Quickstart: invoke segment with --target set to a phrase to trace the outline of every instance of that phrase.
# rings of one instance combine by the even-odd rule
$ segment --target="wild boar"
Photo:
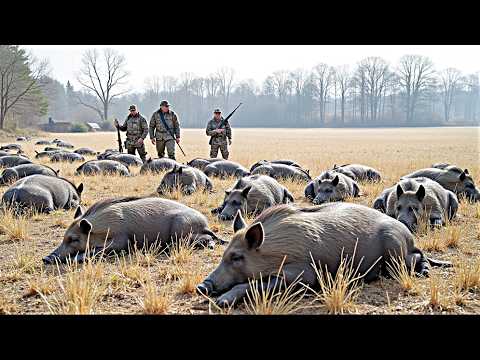
[[[81,148],[74,150],[74,154],[75,153],[82,155],[85,155],[94,156],[99,154],[99,152],[95,152],[95,151],[89,148]]]
[[[234,235],[223,255],[220,264],[197,288],[198,292],[212,296],[219,296],[216,301],[220,306],[236,304],[245,296],[249,288],[248,280],[271,276],[270,281],[262,281],[265,288],[278,286],[276,275],[283,262],[282,275],[287,285],[299,278],[302,283],[314,288],[318,286],[318,280],[311,262],[335,275],[343,255],[353,262],[353,268],[358,270],[357,276],[363,276],[364,282],[370,282],[382,275],[387,275],[387,265],[395,258],[401,258],[409,269],[414,263],[414,270],[418,275],[428,276],[430,266],[452,266],[449,262],[438,261],[426,257],[421,250],[415,247],[413,235],[402,223],[375,210],[362,205],[347,203],[328,203],[319,206],[309,207],[298,207],[290,205],[280,205],[267,209],[256,218],[250,226],[246,224],[241,214],[237,213],[233,223]]]
[[[427,178],[411,178],[402,180],[390,189],[386,197],[386,214],[405,224],[410,231],[414,232],[418,225],[419,219],[423,216],[428,216],[429,222],[432,226],[440,226],[445,225],[447,217],[450,221],[455,215],[458,208],[458,200],[456,195],[452,192],[443,188],[439,183]]]
[[[88,237],[90,251],[97,252],[104,249],[108,252],[114,252],[127,251],[134,248],[134,244],[140,249],[160,241],[160,246],[167,246],[178,240],[191,234],[191,239],[201,246],[210,245],[215,242],[224,243],[209,229],[206,217],[196,210],[175,201],[154,197],[141,198],[135,197],[122,197],[100,201],[91,206],[85,213],[81,207],[77,208],[73,222],[66,231],[62,242],[59,247],[43,259],[44,263],[51,264],[57,260],[63,262],[69,257],[82,261],[86,254]]]
[[[57,147],[68,148],[69,148],[73,149],[74,147],[73,145],[67,142],[63,141],[57,141],[56,144]]]
[[[66,152],[62,150],[56,150],[54,151],[43,151],[41,152],[35,151],[36,155],[35,156],[36,159],[47,158],[47,157],[50,158],[55,154],[61,152]]]
[[[0,185],[3,185],[11,183],[25,177],[36,174],[40,174],[48,176],[52,176],[57,177],[60,170],[55,170],[47,166],[39,164],[24,164],[5,169],[2,173],[0,177]]]
[[[31,140],[31,138],[27,136],[20,136],[16,138],[16,141],[21,141],[23,142]]]
[[[12,155],[10,156],[4,156],[0,157],[0,167],[8,168],[11,167],[24,164],[30,164],[33,162],[25,157],[17,155]]]
[[[259,174],[266,175],[271,177],[275,179],[290,179],[298,181],[303,181],[307,182],[311,180],[309,172],[298,167],[277,163],[269,163],[262,165],[258,166],[252,171],[252,175]]]
[[[71,163],[77,161],[85,161],[85,158],[81,155],[76,153],[68,152],[57,152],[50,157],[50,161],[53,162],[69,162]]]
[[[28,209],[34,209],[42,212],[49,213],[57,209],[66,209],[75,208],[80,205],[81,195],[83,191],[83,186],[82,182],[78,187],[71,182],[64,178],[42,175],[32,175],[21,179],[14,183],[4,194],[2,198],[2,202],[9,207],[13,207],[21,211]]]
[[[204,158],[196,158],[192,160],[188,162],[187,161],[187,165],[198,169],[204,171],[205,167],[210,164],[219,161],[223,160],[219,158],[202,159]]]
[[[468,169],[461,170],[463,169],[453,165],[449,165],[445,169],[433,168],[428,168],[422,169],[401,177],[401,179],[410,178],[425,177],[435,181],[446,189],[455,193],[460,199],[463,195],[470,201],[480,201],[480,192],[478,188],[476,188],[473,178],[469,173]]]
[[[343,174],[350,177],[356,181],[364,181],[377,182],[381,181],[381,176],[380,172],[373,168],[365,165],[357,164],[350,164],[338,166],[335,164],[332,170]]]
[[[117,161],[111,160],[92,160],[86,162],[77,168],[75,174],[78,175],[82,174],[87,175],[102,175],[117,174],[123,176],[130,176],[130,172],[128,167],[121,163]]]
[[[251,175],[237,180],[232,189],[226,190],[224,201],[220,207],[212,210],[212,213],[218,213],[221,220],[232,220],[239,209],[245,215],[257,214],[267,208],[275,205],[288,203],[294,201],[293,195],[288,190],[288,189],[269,176],[261,175]]]
[[[0,150],[22,150],[22,146],[19,144],[9,144],[1,146],[0,145]]]
[[[160,184],[157,189],[157,193],[161,195],[165,193],[165,191],[170,191],[178,186],[185,195],[190,195],[200,188],[206,191],[211,191],[213,188],[213,183],[201,170],[188,166],[179,166],[175,165],[171,171],[165,174]]]
[[[250,175],[248,169],[237,163],[232,161],[226,160],[221,160],[210,164],[205,167],[204,172],[207,176],[211,177],[211,176],[223,178],[227,176],[234,176],[239,178]]]
[[[147,163],[143,164],[140,170],[140,174],[145,174],[150,172],[153,173],[157,173],[165,171],[168,171],[174,168],[174,166],[178,166],[182,165],[178,163],[174,160],[167,158],[159,158],[153,159],[149,158],[146,162]]]
[[[342,201],[349,197],[358,197],[360,194],[360,189],[358,184],[351,178],[345,175],[332,170],[329,170],[322,173],[320,176],[313,180],[305,187],[304,192],[306,198],[310,200],[315,204],[321,204],[327,202]]]
[[[297,163],[295,161],[291,160],[279,159],[281,160],[261,160],[257,162],[250,167],[250,172],[253,172],[257,167],[271,163],[276,164],[282,164],[296,167],[301,168],[301,166]]]
[[[52,143],[51,141],[45,140],[37,140],[39,141],[35,142],[35,145],[51,145]]]
[[[103,160],[107,159],[112,155],[117,154],[121,154],[118,150],[114,149],[106,149],[104,152],[97,155],[97,159],[99,160]]]
[[[46,147],[42,150],[47,152],[52,151],[61,151],[68,152],[67,150],[56,148],[58,147],[50,147],[48,146]]]
[[[143,165],[143,161],[138,157],[134,155],[130,154],[122,154],[118,153],[120,154],[112,154],[106,157],[106,159],[111,160],[117,161],[127,166],[141,166]]]

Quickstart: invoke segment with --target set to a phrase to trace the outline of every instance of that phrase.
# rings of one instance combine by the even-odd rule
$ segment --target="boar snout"
[[[229,220],[233,220],[233,216],[232,215],[228,215],[220,214],[219,217],[220,220],[224,220],[225,221]]]
[[[205,279],[202,283],[198,284],[196,290],[198,291],[196,292],[200,294],[207,295],[205,296],[211,295],[214,293],[213,286],[213,282],[208,279]]]
[[[56,252],[52,252],[52,253],[44,257],[42,260],[45,265],[50,265],[55,263],[56,262],[60,262],[60,258]]]

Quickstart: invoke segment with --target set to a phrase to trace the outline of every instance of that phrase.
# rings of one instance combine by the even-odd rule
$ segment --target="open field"
[[[61,242],[65,229],[73,218],[73,211],[58,211],[50,215],[37,215],[27,218],[0,217],[0,313],[125,313],[209,314],[218,312],[202,297],[194,293],[195,285],[214,268],[220,260],[223,249],[191,251],[185,249],[171,256],[151,252],[144,254],[138,253],[126,258],[58,269],[53,266],[43,266],[41,259]],[[411,128],[407,129],[233,129],[233,145],[230,149],[231,159],[247,167],[261,159],[283,158],[298,161],[314,177],[334,164],[359,163],[377,168],[384,175],[381,184],[361,184],[362,196],[351,201],[369,206],[380,192],[394,183],[403,175],[436,162],[451,162],[469,170],[478,186],[480,182],[479,147],[480,133],[478,128]],[[433,268],[431,278],[414,278],[408,286],[394,279],[384,279],[362,286],[348,311],[364,314],[428,314],[433,313],[480,314],[480,203],[472,204],[462,201],[456,220],[440,230],[430,230],[415,237],[418,245],[430,256],[454,262],[455,267],[445,269]],[[86,177],[73,175],[78,164],[49,164],[76,184],[84,182],[83,205],[88,207],[100,199],[116,196],[153,196],[163,175],[142,175],[126,178],[108,176]],[[213,178],[215,192],[210,194],[198,193],[188,196],[173,193],[171,197],[200,211],[208,217],[211,229],[226,239],[230,239],[233,231],[230,222],[220,222],[210,214],[210,209],[219,205],[223,199],[224,191],[234,183],[234,179],[221,180]],[[87,146],[99,151],[117,146],[115,133],[90,133],[86,134],[50,134],[49,139],[57,137],[71,142],[76,148]],[[198,157],[209,157],[208,141],[203,129],[183,129],[182,145],[189,158],[184,158],[177,147],[177,161],[182,162]],[[314,314],[328,313],[328,308],[310,293],[286,312]],[[294,194],[296,203],[308,204],[303,195],[304,183],[282,182]],[[40,150],[44,146],[34,146],[35,139],[21,145],[32,159],[35,149]],[[252,308],[241,305],[229,313],[252,313]],[[147,156],[157,157],[153,145],[148,141]],[[0,187],[0,197],[7,188]],[[47,165],[48,159],[38,161]],[[139,169],[132,167],[136,175]],[[14,142],[14,138],[3,142]]]

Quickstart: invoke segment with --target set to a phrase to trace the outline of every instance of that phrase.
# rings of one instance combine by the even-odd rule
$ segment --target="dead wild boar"
[[[120,154],[120,152],[116,149],[107,149],[102,153],[97,154],[97,159],[99,160],[103,160],[108,159],[108,157],[114,154]]]
[[[304,190],[305,197],[310,200],[315,204],[321,204],[327,202],[342,201],[349,197],[358,197],[360,193],[359,185],[351,178],[345,175],[332,170],[329,170],[324,172],[318,177],[309,183]]]
[[[212,210],[212,213],[218,213],[219,218],[223,220],[232,220],[239,209],[245,216],[245,214],[258,214],[267,208],[275,205],[288,203],[294,201],[293,195],[288,190],[288,189],[269,176],[261,175],[251,175],[237,180],[232,189],[226,190],[224,201],[220,207]]]
[[[77,161],[85,161],[85,158],[81,155],[76,153],[68,152],[57,152],[50,157],[50,161],[53,162],[69,162],[71,163]]]
[[[338,166],[335,164],[332,170],[343,174],[351,178],[356,181],[364,181],[377,182],[381,181],[381,176],[380,172],[373,168],[365,165],[357,164],[349,164]]]
[[[138,156],[130,154],[124,154],[118,153],[120,154],[112,154],[105,158],[111,160],[117,161],[127,166],[142,166],[143,162]]]
[[[233,176],[239,178],[250,175],[249,171],[244,167],[238,163],[232,161],[226,160],[221,160],[210,164],[205,167],[204,172],[207,176],[212,177],[219,177],[223,178],[227,176]]]
[[[35,142],[35,145],[50,145],[54,143],[48,140],[39,140]]]
[[[140,170],[140,174],[153,173],[157,173],[165,171],[168,171],[174,168],[174,166],[180,166],[181,164],[169,158],[157,158],[153,159],[149,158],[146,162],[146,163],[142,165]]]
[[[219,158],[202,159],[204,158],[196,158],[192,160],[188,162],[187,161],[187,165],[198,169],[204,171],[205,167],[210,164],[219,161],[223,160]]]
[[[440,226],[445,225],[447,219],[450,220],[455,216],[458,208],[458,200],[456,195],[452,192],[443,188],[439,183],[427,178],[410,178],[402,180],[394,186],[390,188],[386,197],[386,214],[398,220],[407,226],[410,231],[414,232],[418,226],[419,219],[423,216],[428,216],[429,222],[432,226]]]
[[[25,177],[36,174],[40,174],[48,176],[52,176],[57,177],[59,172],[47,166],[39,164],[24,164],[8,168],[3,171],[0,177],[0,185],[3,185],[11,183]]]
[[[57,147],[68,148],[69,148],[73,149],[74,147],[73,145],[67,142],[63,141],[57,141],[56,144]]]
[[[116,252],[132,250],[134,243],[139,250],[160,241],[160,246],[167,246],[178,240],[191,234],[191,239],[200,246],[211,245],[215,242],[224,243],[209,229],[206,217],[196,210],[177,202],[171,200],[155,197],[140,198],[136,197],[121,197],[99,201],[93,205],[85,212],[79,206],[74,216],[74,220],[66,231],[62,242],[59,247],[43,259],[44,263],[50,264],[56,261],[63,262],[69,257],[81,261],[85,258],[87,249],[87,237],[89,241],[89,250],[95,253],[103,250]]]
[[[51,158],[55,153],[64,152],[63,150],[57,150],[53,151],[43,151],[41,152],[35,151],[36,155],[35,156],[36,159],[47,158]]]
[[[446,189],[455,193],[460,199],[463,195],[470,201],[480,201],[480,192],[478,188],[476,188],[473,178],[469,173],[468,169],[462,169],[454,165],[448,165],[445,169],[433,168],[428,168],[422,169],[401,177],[401,179],[410,178],[425,177],[437,182]]]
[[[56,148],[58,147],[50,147],[48,146],[46,147],[42,150],[47,152],[52,151],[61,151],[68,152],[67,150]]]
[[[99,152],[97,152],[89,148],[80,148],[73,151],[73,152],[81,155],[85,155],[94,156],[99,154]]]
[[[303,181],[307,182],[311,180],[311,176],[307,170],[304,170],[299,167],[278,163],[269,163],[258,166],[254,169],[251,174],[253,175],[258,174],[266,175],[271,177],[275,179],[291,179],[297,181]]]
[[[257,167],[271,163],[276,164],[282,164],[296,167],[301,168],[301,167],[299,164],[292,160],[281,159],[279,160],[261,160],[257,162],[250,167],[250,171],[253,172]]]
[[[319,206],[309,207],[298,207],[290,205],[279,205],[267,209],[256,218],[251,225],[247,225],[239,211],[233,221],[234,235],[223,254],[220,264],[197,287],[197,292],[219,297],[215,300],[220,306],[238,304],[250,287],[247,280],[271,277],[270,281],[264,280],[262,287],[267,288],[279,287],[276,275],[283,261],[282,275],[287,285],[299,277],[302,283],[314,288],[319,286],[312,262],[335,275],[339,266],[342,256],[353,260],[353,266],[363,278],[364,282],[370,282],[382,275],[388,275],[387,266],[394,258],[401,257],[408,269],[413,264],[415,273],[428,277],[429,266],[452,266],[449,262],[438,261],[426,257],[421,250],[415,247],[413,236],[406,226],[390,217],[366,206],[349,203],[328,203]]]
[[[19,144],[8,144],[0,147],[0,150],[18,150],[16,151],[22,150],[22,146]]]
[[[170,191],[178,187],[180,188],[185,195],[189,195],[202,188],[205,191],[211,191],[213,188],[213,183],[201,170],[188,166],[183,165],[179,166],[175,165],[171,171],[165,174],[160,184],[157,189],[157,193],[161,195],[165,193],[165,191]]]
[[[8,207],[12,207],[21,211],[28,209],[35,209],[41,212],[49,213],[57,209],[66,209],[75,208],[79,205],[81,198],[81,194],[83,190],[83,183],[77,187],[72,183],[66,179],[57,177],[42,175],[32,175],[21,179],[14,183],[4,194],[2,198],[2,203]]]
[[[102,175],[117,174],[123,176],[130,176],[130,172],[128,167],[121,163],[117,161],[111,160],[92,160],[86,162],[77,168],[75,174],[78,175],[82,174],[91,176],[92,175]]]
[[[7,168],[8,168],[24,164],[30,164],[33,162],[32,161],[25,157],[18,155],[12,155],[8,156],[4,156],[0,157],[0,167]]]

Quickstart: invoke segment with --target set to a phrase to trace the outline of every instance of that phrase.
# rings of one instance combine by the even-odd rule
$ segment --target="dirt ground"
[[[7,220],[5,216],[0,219],[5,224],[2,232],[0,222],[0,313],[14,314],[59,313],[131,314],[136,313],[197,314],[217,313],[217,309],[204,298],[194,293],[195,285],[219,264],[223,248],[190,251],[184,249],[176,256],[137,253],[128,258],[102,261],[87,268],[44,266],[40,260],[61,242],[65,231],[73,218],[74,210]],[[436,162],[450,162],[468,170],[480,185],[479,146],[479,128],[413,128],[409,129],[233,129],[233,142],[230,159],[248,167],[258,160],[279,158],[296,160],[314,177],[335,164],[358,163],[372,166],[381,172],[383,179],[380,184],[361,183],[362,196],[349,201],[371,206],[375,197],[385,188],[391,186],[403,175]],[[363,286],[349,311],[362,314],[480,314],[480,281],[474,270],[480,270],[480,205],[462,201],[456,220],[439,230],[430,230],[416,236],[416,242],[429,256],[454,262],[453,268],[433,268],[431,278],[414,278],[413,289],[407,290],[397,280],[384,278]],[[139,168],[131,168],[136,176],[125,178],[114,176],[76,177],[73,172],[80,164],[51,164],[46,158],[35,162],[48,164],[76,184],[85,184],[82,202],[87,207],[99,200],[116,196],[157,196],[155,191],[163,175],[138,175]],[[210,194],[198,193],[188,196],[175,193],[168,196],[194,208],[208,217],[211,229],[227,240],[232,237],[231,222],[219,222],[209,211],[221,203],[225,191],[236,179],[213,179],[215,192]],[[71,142],[76,148],[89,147],[97,151],[117,147],[115,133],[98,132],[83,134],[48,134],[41,138],[59,138]],[[198,157],[209,157],[208,139],[202,129],[183,129],[181,145],[188,156],[184,157],[177,147],[177,161],[182,162]],[[330,310],[313,294],[307,294],[288,313],[323,314]],[[296,202],[308,205],[303,193],[304,183],[281,181],[294,195]],[[21,145],[31,158],[45,146],[34,146],[37,137]],[[252,313],[251,309],[241,305],[229,313]],[[153,146],[149,141],[147,145],[148,156],[157,157]],[[2,138],[0,144],[13,143],[15,139]],[[0,187],[0,197],[7,188]]]

